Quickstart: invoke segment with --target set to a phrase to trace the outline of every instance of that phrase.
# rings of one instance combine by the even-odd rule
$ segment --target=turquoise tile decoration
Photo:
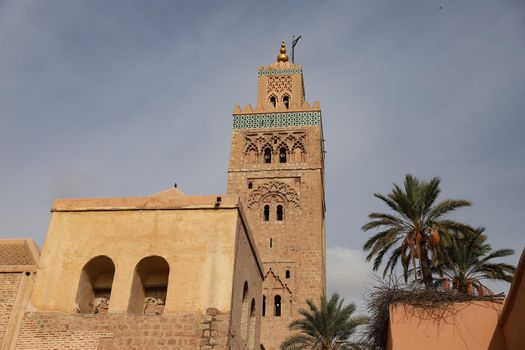
[[[282,75],[286,75],[302,73],[302,69],[297,69],[293,68],[295,69],[291,69],[271,70],[259,70],[258,72],[258,76],[264,75],[273,76]]]
[[[279,113],[256,114],[234,115],[233,118],[233,129],[259,128],[279,128],[284,127],[307,126],[316,126],[321,125],[321,112],[317,111],[311,112],[301,112]]]

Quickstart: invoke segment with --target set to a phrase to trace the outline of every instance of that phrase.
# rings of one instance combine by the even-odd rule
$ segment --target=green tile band
[[[280,70],[259,70],[258,72],[258,76],[265,75],[273,76],[278,75],[286,75],[302,73],[302,69],[284,69]]]
[[[256,128],[278,128],[283,127],[306,126],[316,126],[321,125],[321,112],[316,111],[314,112],[303,112],[281,113],[256,114],[236,115],[233,116],[233,129]]]

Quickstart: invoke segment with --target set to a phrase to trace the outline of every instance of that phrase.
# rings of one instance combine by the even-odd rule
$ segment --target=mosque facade
[[[325,246],[324,155],[320,105],[306,103],[302,66],[289,62],[284,42],[276,62],[258,69],[258,93],[256,106],[234,107],[227,195],[189,196],[174,188],[144,197],[66,199],[54,200],[45,243],[41,251],[31,239],[0,240],[0,350],[67,349],[223,349],[278,350],[281,342],[289,335],[288,324],[295,319],[308,298],[317,302],[326,289]]]

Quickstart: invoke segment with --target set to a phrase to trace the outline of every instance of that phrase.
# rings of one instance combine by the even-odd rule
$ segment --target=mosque
[[[326,290],[326,263],[323,130],[319,101],[310,105],[305,98],[302,66],[289,61],[283,41],[276,62],[258,69],[257,105],[234,108],[233,115],[227,193],[207,196],[189,196],[174,187],[145,197],[58,199],[53,202],[48,231],[42,251],[33,241],[21,239],[0,240],[0,349],[261,349],[276,350],[289,333],[287,326],[298,314],[308,298],[317,300]]]

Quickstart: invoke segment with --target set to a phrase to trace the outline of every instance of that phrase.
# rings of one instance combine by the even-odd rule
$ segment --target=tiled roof
[[[32,253],[29,248],[26,240],[0,240],[0,265],[35,265],[36,263]]]

